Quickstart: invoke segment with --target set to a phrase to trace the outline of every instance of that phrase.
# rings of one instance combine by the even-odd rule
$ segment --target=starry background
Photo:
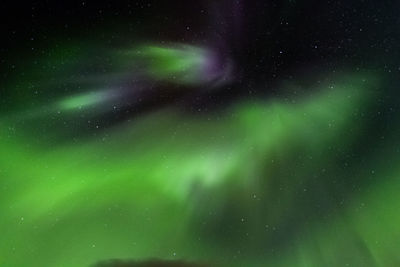
[[[0,266],[400,266],[400,204],[399,200],[400,180],[399,46],[400,36],[399,1],[322,1],[310,0],[268,1],[212,0],[190,1],[7,1],[0,2],[0,25],[2,36],[0,48],[0,212]]]

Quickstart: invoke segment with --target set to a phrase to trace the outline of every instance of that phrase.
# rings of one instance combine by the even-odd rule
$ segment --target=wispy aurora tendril
[[[173,44],[169,46],[143,45],[133,49],[124,53],[128,58],[132,58],[133,62],[143,68],[142,70],[149,79],[161,80],[179,84],[195,85],[202,84],[213,81],[229,74],[230,67],[226,58],[224,63],[214,51],[206,48],[198,47],[192,45],[180,44]]]

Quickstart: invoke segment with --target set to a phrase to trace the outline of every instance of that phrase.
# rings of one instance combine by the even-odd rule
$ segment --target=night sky
[[[400,32],[399,1],[389,0],[329,1],[305,0],[93,1],[5,1],[0,2],[0,29],[2,36],[0,47],[0,266],[10,267],[39,266],[156,267],[293,266],[400,266]]]

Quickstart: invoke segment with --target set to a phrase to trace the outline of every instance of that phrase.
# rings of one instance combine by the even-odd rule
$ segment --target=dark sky
[[[50,43],[65,40],[94,39],[106,43],[123,43],[128,41],[126,36],[149,38],[160,40],[170,39],[174,41],[205,40],[212,39],[221,34],[230,46],[228,50],[245,64],[265,68],[271,72],[285,69],[293,64],[304,64],[311,61],[344,60],[351,60],[361,65],[370,65],[372,61],[384,57],[392,58],[398,50],[395,46],[400,25],[397,12],[400,6],[399,1],[317,1],[313,0],[271,1],[242,1],[240,12],[242,27],[239,41],[230,35],[236,29],[225,28],[221,25],[230,23],[238,15],[232,13],[234,1],[21,1],[13,1],[7,0],[0,3],[0,22],[3,39],[1,47],[1,55],[25,54],[35,53],[34,49]]]

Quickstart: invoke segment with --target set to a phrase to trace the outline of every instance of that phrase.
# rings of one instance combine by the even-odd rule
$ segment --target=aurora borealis
[[[0,266],[12,267],[27,266],[280,266],[400,266],[400,142],[399,59],[400,23],[396,13],[400,5],[394,1],[337,1],[326,3],[318,1],[155,1],[72,1],[67,3],[29,2],[23,10],[7,1],[2,4],[10,15],[2,18],[3,31],[8,38],[0,52],[2,62],[0,96]],[[13,25],[15,15],[21,20]]]

